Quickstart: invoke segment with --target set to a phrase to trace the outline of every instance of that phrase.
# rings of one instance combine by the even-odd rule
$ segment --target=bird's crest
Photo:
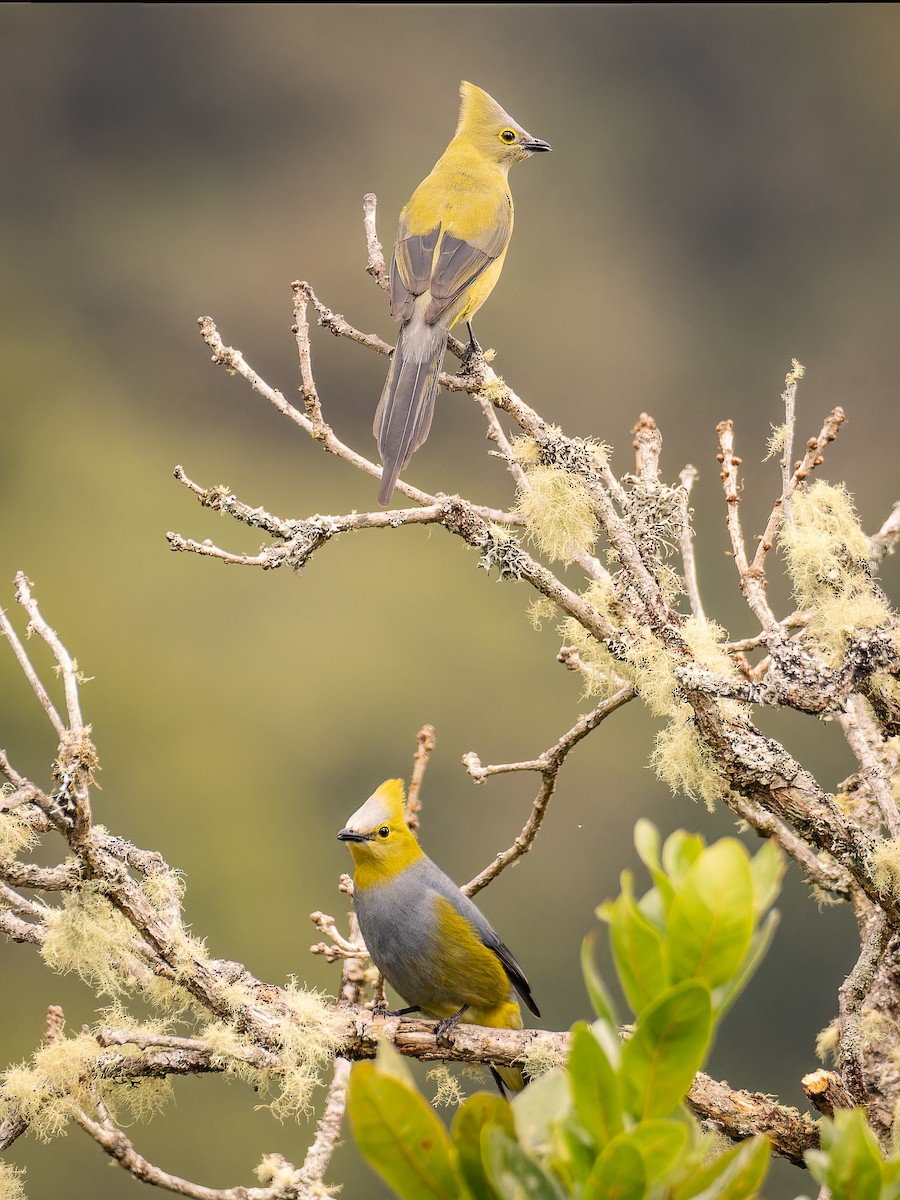
[[[471,134],[484,130],[494,131],[504,125],[518,126],[504,109],[484,90],[464,80],[460,86],[461,103],[459,122],[456,132],[457,136],[465,131]]]
[[[405,797],[404,784],[401,779],[392,779],[384,782],[379,787],[352,816],[345,825],[347,829],[356,833],[371,833],[380,825],[386,823],[395,827],[405,825]]]

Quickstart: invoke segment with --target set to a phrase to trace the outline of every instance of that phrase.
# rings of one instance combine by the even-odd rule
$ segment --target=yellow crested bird
[[[500,1028],[522,1028],[521,1012],[513,988],[535,1016],[541,1016],[519,964],[477,907],[424,853],[406,823],[403,781],[395,779],[384,782],[351,818],[337,836],[348,844],[354,863],[354,905],[369,954],[386,979],[409,1006],[397,1015],[418,1011],[439,1020],[439,1037],[455,1026],[463,1016],[471,1023]],[[512,1068],[492,1068],[495,1078],[516,1092],[526,1083],[520,1070]]]
[[[373,429],[383,463],[379,505],[389,504],[398,476],[429,434],[448,333],[461,319],[468,323],[488,297],[499,278],[513,228],[513,204],[508,182],[509,167],[539,151],[550,151],[549,143],[531,136],[483,90],[465,81],[460,85],[461,107],[456,134],[426,179],[419,185],[402,212],[390,270],[391,314],[402,326],[376,413]],[[470,350],[479,349],[469,324]]]

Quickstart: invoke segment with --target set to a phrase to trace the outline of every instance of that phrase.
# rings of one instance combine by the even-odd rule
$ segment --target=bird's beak
[[[337,833],[338,840],[353,842],[365,842],[373,839],[371,834],[362,834],[345,828]]]
[[[529,151],[534,152],[551,151],[552,147],[548,142],[537,138],[532,138],[522,143],[522,148]]]

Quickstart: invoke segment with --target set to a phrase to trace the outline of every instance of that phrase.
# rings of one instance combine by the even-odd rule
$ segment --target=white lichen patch
[[[581,479],[570,472],[555,466],[533,465],[527,471],[527,487],[520,490],[515,508],[525,522],[530,538],[550,560],[567,563],[580,553],[591,552],[596,541],[598,528],[590,495]]]
[[[134,946],[134,931],[126,918],[113,907],[98,884],[89,882],[62,897],[61,906],[48,913],[46,918],[47,936],[41,950],[42,957],[52,969],[61,973],[74,971],[100,995],[119,996],[134,989],[138,975],[150,974],[136,956]]]
[[[830,485],[820,480],[794,495],[792,502],[792,521],[784,526],[780,535],[798,606],[811,613],[807,634],[817,643],[829,665],[835,666],[840,662],[849,638],[860,631],[895,625],[895,616],[873,581],[869,569],[870,542],[861,527],[851,499],[843,487]]]
[[[15,1167],[11,1164],[0,1160],[0,1200],[27,1200],[24,1185],[25,1174],[23,1169]]]
[[[62,1038],[37,1050],[29,1062],[12,1067],[0,1077],[0,1095],[6,1105],[28,1122],[31,1130],[42,1142],[64,1133],[74,1107],[91,1107],[91,1085],[96,1076],[96,1066],[99,1047],[94,1038],[86,1033],[72,1038]]]
[[[326,998],[291,981],[283,994],[290,1013],[273,1032],[280,1042],[277,1052],[279,1063],[277,1067],[260,1066],[248,1052],[254,1050],[254,1043],[238,1034],[225,1023],[213,1023],[202,1029],[200,1035],[212,1052],[223,1057],[227,1072],[243,1079],[262,1092],[272,1093],[274,1097],[266,1107],[280,1120],[305,1116],[311,1111],[311,1098],[341,1042],[344,1022]],[[239,983],[228,989],[228,1003],[237,1010],[253,1003],[253,995]]]
[[[0,859],[12,859],[31,846],[36,840],[38,835],[35,831],[24,809],[14,808],[7,811],[0,812]]]
[[[871,860],[871,872],[873,881],[878,889],[896,898],[900,895],[900,839],[887,839],[879,842],[872,851]]]
[[[433,1085],[434,1091],[432,1102],[435,1106],[448,1107],[458,1107],[465,1101],[466,1095],[461,1086],[458,1077],[454,1075],[446,1064],[439,1064],[427,1072],[426,1079]]]

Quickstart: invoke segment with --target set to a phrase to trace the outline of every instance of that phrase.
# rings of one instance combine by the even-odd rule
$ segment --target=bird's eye
[[[383,839],[388,838],[390,831],[388,826],[384,825],[378,829],[378,836]]]
[[[514,130],[508,128],[502,130],[499,135],[501,141],[507,144],[510,144],[516,141],[517,135]]]

